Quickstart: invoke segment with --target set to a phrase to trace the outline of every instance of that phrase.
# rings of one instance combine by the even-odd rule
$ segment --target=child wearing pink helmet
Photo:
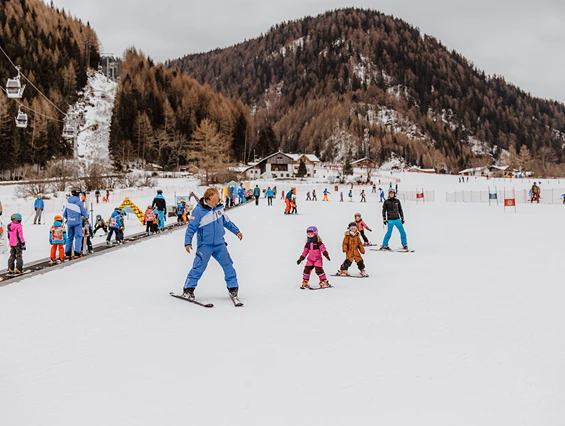
[[[306,264],[303,273],[303,280],[301,289],[311,289],[309,284],[310,274],[314,268],[320,280],[319,288],[324,288],[331,287],[328,281],[323,268],[323,261],[322,256],[326,257],[328,261],[331,260],[326,248],[318,234],[318,230],[315,226],[311,226],[306,229],[307,239],[302,254],[297,261],[298,266],[306,258]]]

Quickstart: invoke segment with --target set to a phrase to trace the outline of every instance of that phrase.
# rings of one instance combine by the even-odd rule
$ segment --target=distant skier
[[[158,227],[161,231],[165,229],[166,213],[166,201],[164,197],[161,189],[158,189],[155,197],[152,203],[152,207],[156,207],[157,209],[158,223]]]
[[[310,194],[309,190],[306,194],[306,200],[304,201],[310,201],[312,200]]]
[[[294,195],[293,191],[291,190],[289,190],[286,194],[285,199],[284,197],[285,203],[285,214],[289,214],[291,213],[292,205],[292,198]]]
[[[340,192],[340,202],[343,202],[344,201],[343,196],[343,192]]]
[[[314,268],[320,280],[319,287],[328,287],[330,286],[323,268],[323,261],[322,256],[326,257],[327,260],[330,261],[330,257],[324,244],[318,234],[318,229],[314,226],[309,226],[306,231],[307,235],[307,239],[302,253],[297,262],[299,266],[306,258],[306,263],[303,272],[303,279],[301,287],[303,289],[310,288],[309,283],[311,273]]]
[[[377,186],[375,186],[377,185],[373,183],[372,188],[372,193],[376,193]]]
[[[92,238],[93,232],[92,227],[89,221],[89,219],[85,218],[83,218],[83,238],[86,244],[86,247],[89,254],[90,254],[94,253],[92,241],[91,236]]]
[[[197,233],[197,243],[196,256],[192,268],[188,274],[183,289],[183,298],[194,299],[194,291],[209,262],[210,257],[214,257],[223,269],[227,287],[231,297],[238,297],[238,284],[236,272],[233,266],[233,262],[227,249],[227,244],[224,237],[226,228],[241,240],[243,236],[238,228],[224,212],[224,207],[219,201],[218,190],[209,187],[205,192],[203,197],[193,211],[185,236],[185,249],[189,254],[193,248],[192,243],[193,236]]]
[[[363,239],[364,243],[365,246],[369,245],[369,242],[367,237],[365,236],[364,229],[366,229],[370,232],[373,232],[372,231],[362,219],[360,213],[355,213],[355,223],[357,224],[358,230],[362,239]]]
[[[96,203],[99,203],[99,199],[101,194],[99,189],[96,189],[95,192]]]
[[[361,275],[366,275],[365,266],[363,259],[361,255],[365,253],[365,250],[359,237],[358,226],[354,221],[348,224],[348,230],[345,234],[342,244],[342,250],[346,257],[338,272],[341,275],[349,275],[348,269],[354,261],[356,262]]]
[[[329,201],[328,198],[329,192],[326,187],[326,189],[324,189],[323,193],[323,197],[322,201]]]
[[[314,188],[312,191],[312,201],[317,201],[316,191]]]
[[[531,202],[532,204],[535,200],[538,204],[540,200],[540,195],[541,191],[538,185],[534,182],[531,189]]]
[[[71,192],[71,196],[67,199],[67,203],[62,217],[67,220],[67,242],[65,248],[65,256],[70,259],[73,259],[73,242],[74,244],[74,258],[78,258],[82,257],[83,231],[82,226],[83,222],[83,218],[88,218],[89,216],[84,206],[84,204],[78,197],[80,191],[74,188]]]
[[[153,206],[148,206],[146,212],[145,210],[144,219],[144,223],[146,226],[146,231],[147,235],[151,235],[153,232],[153,225],[156,221],[157,219],[152,207]]]
[[[366,202],[366,199],[365,192],[363,189],[360,194],[361,198],[360,202]]]
[[[272,206],[273,199],[274,197],[274,193],[271,187],[268,187],[266,191],[267,203],[268,201],[268,206]]]
[[[261,191],[257,184],[255,188],[254,187],[253,195],[255,199],[255,205],[257,205],[259,204],[259,200],[261,193]]]
[[[120,237],[120,232],[122,229],[122,220],[121,211],[119,208],[115,208],[114,212],[111,215],[108,221],[108,225],[109,231],[106,240],[106,245],[111,245],[111,238],[115,233],[115,240],[116,244],[119,244],[121,240]]]
[[[22,220],[22,215],[19,213],[15,213],[11,215],[11,223],[8,224],[7,229],[8,237],[10,248],[10,256],[8,262],[8,273],[13,274],[23,274],[23,262],[22,251],[26,251],[26,245],[23,233]]]
[[[349,200],[349,202],[353,202],[353,191],[351,188],[348,194]]]
[[[35,215],[33,224],[35,225],[36,224],[40,225],[41,224],[41,220],[44,209],[44,202],[41,194],[38,194],[34,202]]]
[[[397,227],[400,233],[402,246],[404,250],[408,250],[407,239],[403,225],[405,221],[400,200],[395,197],[396,194],[394,188],[389,188],[389,197],[383,204],[382,211],[383,223],[388,226],[381,248],[381,250],[391,250],[388,244],[394,227]]]
[[[297,214],[297,209],[296,196],[294,195],[292,196],[291,205],[291,214]]]

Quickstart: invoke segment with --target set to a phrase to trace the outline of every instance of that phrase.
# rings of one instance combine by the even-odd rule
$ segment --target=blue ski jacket
[[[43,199],[39,198],[36,198],[34,204],[34,209],[44,209],[44,203]]]
[[[220,203],[214,207],[207,205],[202,198],[198,204],[194,209],[185,235],[185,246],[192,245],[192,240],[195,233],[197,236],[197,245],[216,245],[225,244],[224,236],[225,232],[224,228],[237,235],[240,231],[238,227],[231,221],[224,211],[224,205]]]
[[[70,196],[67,201],[67,203],[63,215],[64,218],[67,219],[67,223],[69,226],[80,225],[82,226],[82,218],[88,219],[88,213],[85,208],[83,202],[76,196]]]

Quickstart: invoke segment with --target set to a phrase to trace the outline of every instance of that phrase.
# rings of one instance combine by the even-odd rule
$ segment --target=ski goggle
[[[307,232],[307,236],[312,237],[316,235],[316,233],[314,232]]]
[[[357,232],[358,230],[358,229],[355,225],[355,227],[352,226],[348,229],[352,232],[353,231]]]

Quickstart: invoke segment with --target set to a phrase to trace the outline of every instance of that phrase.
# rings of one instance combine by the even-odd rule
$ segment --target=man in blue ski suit
[[[36,223],[40,225],[41,223],[42,214],[44,209],[44,202],[40,193],[39,195],[38,193],[37,197],[34,202],[35,215],[33,224],[35,225]]]
[[[236,272],[233,266],[233,262],[229,254],[224,237],[226,228],[234,234],[241,240],[243,236],[238,228],[228,217],[225,213],[223,204],[219,202],[220,198],[217,190],[209,187],[205,192],[203,197],[193,211],[185,236],[185,249],[189,254],[193,248],[192,243],[193,235],[197,234],[197,243],[196,256],[183,288],[183,296],[194,300],[194,292],[199,280],[204,272],[211,257],[215,258],[223,269],[228,290],[232,296],[237,296],[238,290],[238,284]]]
[[[79,191],[75,189],[71,191],[72,195],[68,198],[66,206],[62,217],[67,220],[67,242],[65,248],[65,255],[70,258],[72,257],[73,240],[74,242],[74,257],[78,258],[82,257],[82,249],[83,237],[82,233],[83,217],[88,220],[89,216],[85,208],[83,202],[78,198]]]

